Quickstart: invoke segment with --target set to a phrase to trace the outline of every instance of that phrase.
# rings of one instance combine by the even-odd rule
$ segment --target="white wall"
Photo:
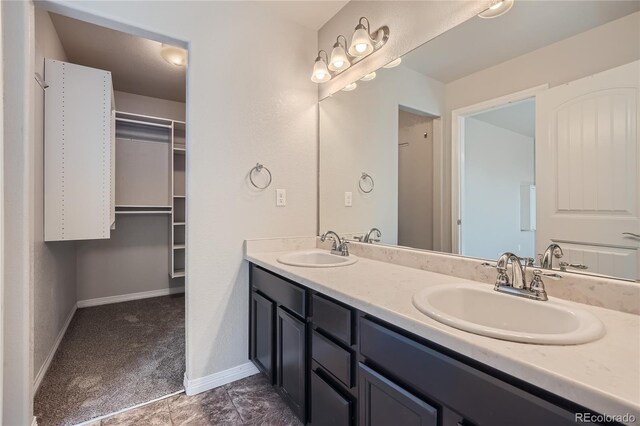
[[[399,114],[398,163],[398,245],[429,250],[433,249],[433,118],[401,110]]]
[[[56,341],[76,303],[76,244],[72,242],[44,242],[44,91],[33,79],[34,107],[33,135],[34,141],[34,167],[33,172],[34,192],[33,196],[34,216],[33,250],[34,262],[33,270],[34,290],[34,377],[40,372],[47,357],[54,348]],[[36,8],[35,15],[35,71],[44,76],[44,58],[48,58],[66,61],[67,57],[61,44],[52,22],[47,12]]]
[[[438,116],[443,108],[443,84],[405,67],[401,66],[390,70],[379,70],[377,78],[368,82],[359,82],[356,91],[342,92],[320,102],[320,231],[332,230],[346,234],[367,232],[372,226],[382,230],[382,243],[397,244],[398,222],[398,115],[400,105],[425,113]],[[375,181],[375,189],[367,195],[358,190],[358,181],[362,172],[370,174]],[[344,191],[353,192],[353,207],[344,207]]]
[[[365,16],[371,23],[372,31],[384,25],[390,27],[390,37],[384,47],[374,54],[359,62],[358,65],[350,68],[328,82],[319,85],[320,100],[372,71],[405,54],[433,38],[474,16],[491,5],[495,1],[489,0],[457,1],[381,1],[350,1],[318,31],[318,49],[323,49],[330,53],[337,36],[342,33],[350,40],[360,17]],[[310,75],[315,55],[306,59],[309,63],[307,70]]]
[[[185,121],[186,115],[186,107],[185,103],[145,96],[119,91],[114,91],[116,110],[119,111],[131,113],[171,119],[179,121]]]
[[[535,257],[535,233],[530,231],[521,231],[520,216],[520,185],[534,183],[534,139],[474,118],[465,118],[465,125],[463,214],[462,219],[463,226],[462,255],[487,259],[496,259],[504,251],[511,251],[522,257]]]
[[[187,378],[194,380],[247,362],[248,268],[242,257],[243,239],[284,235],[312,235],[316,230],[317,88],[309,79],[309,58],[315,57],[316,32],[272,15],[265,4],[258,2],[189,2],[188,6],[181,2],[55,2],[54,6],[73,15],[124,30],[139,27],[146,31],[145,35],[160,34],[189,43],[189,57],[187,101],[188,138],[189,142],[187,192],[188,207],[187,228]],[[267,191],[257,192],[250,189],[246,174],[259,160],[273,172],[273,184]],[[288,205],[283,208],[275,207],[275,187],[288,190]],[[250,55],[240,46],[252,46]],[[268,45],[278,49],[261,48]]]
[[[640,38],[638,34],[638,23],[640,19],[640,11],[627,16],[529,53],[462,78],[446,85],[445,143],[443,160],[445,181],[443,185],[445,189],[443,206],[448,210],[444,213],[443,228],[451,230],[451,225],[451,110],[464,107],[547,83],[552,87],[627,63],[640,59]],[[443,247],[444,251],[451,251],[451,243],[450,238]]]

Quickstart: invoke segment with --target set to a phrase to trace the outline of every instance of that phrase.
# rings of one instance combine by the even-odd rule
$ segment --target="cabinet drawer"
[[[341,382],[349,388],[352,386],[352,358],[351,353],[320,334],[316,331],[313,331],[312,340],[312,355],[313,359],[323,366],[329,372]]]
[[[279,304],[303,318],[306,318],[305,299],[305,290],[273,274],[254,265],[251,265],[251,275],[250,277],[252,286]]]
[[[438,416],[437,409],[366,366],[359,364],[359,392],[360,426],[369,426],[401,425],[406,426],[437,426]]]
[[[352,345],[352,314],[351,310],[318,295],[312,295],[312,301],[313,323],[327,333],[348,345]]]
[[[315,372],[311,371],[311,426],[347,426],[351,424],[352,410],[352,402],[343,396]]]
[[[521,424],[525,418],[528,425],[575,425],[573,413],[512,385],[445,355],[365,318],[359,318],[359,337],[360,353],[369,361],[382,368],[397,381],[446,406],[453,408],[472,423],[502,426]]]

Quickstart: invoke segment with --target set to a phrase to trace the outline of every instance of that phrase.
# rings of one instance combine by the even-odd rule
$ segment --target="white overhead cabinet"
[[[45,92],[45,183],[44,199],[45,207],[45,241],[81,240],[110,238],[110,230],[115,224],[115,109],[110,72],[54,60],[45,59],[45,80],[49,86]]]

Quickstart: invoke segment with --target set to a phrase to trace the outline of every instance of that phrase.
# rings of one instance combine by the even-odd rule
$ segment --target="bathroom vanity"
[[[508,342],[470,334],[440,324],[419,313],[411,304],[412,289],[439,283],[469,281],[362,258],[354,265],[326,269],[294,267],[276,262],[278,252],[247,253],[250,263],[250,359],[271,381],[301,420],[311,425],[567,425],[576,423],[576,413],[597,413],[616,414],[634,412],[615,405],[623,399],[596,389],[586,390],[597,377],[582,377],[584,383],[579,382],[572,360],[579,364],[589,357],[592,364],[602,368],[603,357],[612,356],[603,350],[621,330],[613,331],[599,341],[577,346],[545,346]],[[599,309],[625,324],[628,332],[638,325],[632,315]],[[546,364],[535,365],[535,360],[551,356],[556,356],[555,371],[548,371]],[[615,382],[618,371],[609,371],[608,381]],[[611,359],[612,370],[622,367],[618,360]],[[638,376],[636,366],[627,379]]]

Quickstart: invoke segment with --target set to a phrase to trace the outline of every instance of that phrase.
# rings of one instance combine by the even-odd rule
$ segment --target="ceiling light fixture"
[[[387,69],[396,67],[401,64],[402,60],[402,58],[400,57],[396,59],[383,66],[383,68],[385,68]]]
[[[360,79],[362,81],[369,81],[373,80],[376,76],[377,75],[375,71],[368,74],[367,74]]]
[[[329,81],[332,77],[328,69],[326,60],[321,57],[323,52],[328,61],[328,56],[326,51],[322,50],[318,52],[318,54],[313,69],[311,80],[316,83],[320,83],[324,82]]]
[[[480,18],[489,19],[498,17],[508,12],[513,6],[515,0],[501,0],[479,14],[478,15]]]
[[[354,83],[349,84],[341,90],[347,92],[355,90],[357,87],[357,83],[353,82]]]
[[[388,26],[383,26],[372,33],[370,27],[370,23],[366,17],[361,17],[358,24],[355,28],[351,43],[349,43],[346,37],[342,35],[338,36],[331,52],[330,60],[326,53],[326,60],[320,57],[320,51],[314,65],[314,70],[312,76],[312,81],[319,83],[329,81],[331,77],[340,73],[359,61],[378,50],[388,41],[389,35],[389,30]],[[320,74],[324,78],[317,78]],[[326,67],[327,71],[323,71]]]
[[[169,63],[173,65],[181,67],[186,65],[187,61],[187,50],[174,46],[162,43],[160,53],[163,59]]]

